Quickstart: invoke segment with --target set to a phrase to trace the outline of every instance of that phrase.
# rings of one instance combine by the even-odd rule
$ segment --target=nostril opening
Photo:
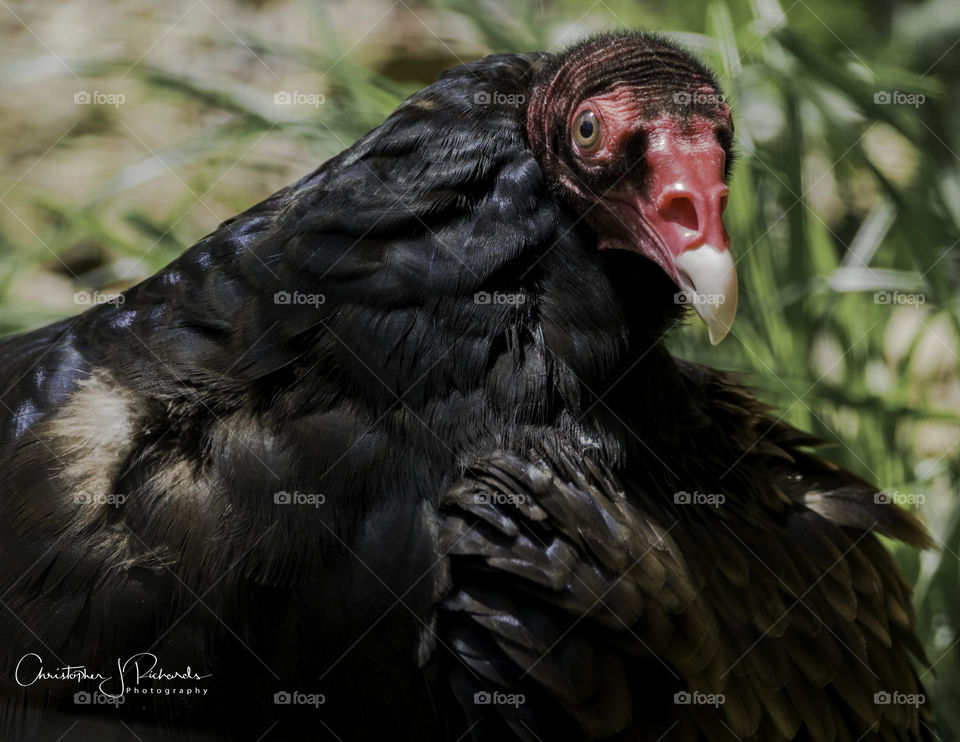
[[[698,231],[699,224],[695,207],[693,203],[688,197],[680,195],[670,197],[660,210],[661,216],[666,220],[680,225],[685,228],[694,232]]]

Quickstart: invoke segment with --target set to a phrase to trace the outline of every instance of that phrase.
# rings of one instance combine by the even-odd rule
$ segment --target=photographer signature
[[[16,665],[15,680],[21,687],[28,687],[42,680],[78,681],[87,680],[99,681],[98,688],[103,695],[113,698],[121,698],[132,685],[139,685],[143,680],[158,681],[185,680],[194,681],[212,677],[212,674],[199,674],[188,665],[184,671],[171,671],[159,668],[157,656],[149,652],[141,652],[131,656],[125,660],[118,658],[116,662],[117,676],[106,676],[99,672],[90,670],[84,665],[77,666],[67,665],[52,671],[45,670],[42,659],[37,653],[29,653],[23,656]]]

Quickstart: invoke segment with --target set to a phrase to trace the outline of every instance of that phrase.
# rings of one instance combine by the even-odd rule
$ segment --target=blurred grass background
[[[663,30],[697,51],[718,71],[735,113],[740,154],[726,219],[740,271],[741,305],[733,335],[713,349],[698,322],[671,339],[676,353],[722,368],[742,370],[786,419],[827,439],[827,454],[920,511],[939,548],[922,555],[900,548],[896,553],[913,584],[922,637],[935,668],[924,677],[936,704],[940,739],[960,741],[960,509],[956,496],[960,465],[960,343],[960,4],[952,0],[678,0],[515,3],[491,0],[307,2],[303,0],[182,0],[172,3],[71,0],[58,4],[3,0],[0,14],[0,333],[20,332],[81,310],[93,291],[118,291],[152,273],[232,215],[304,174],[376,125],[406,96],[449,67],[490,52],[558,49],[591,31],[623,27]],[[301,103],[277,102],[285,91]]]

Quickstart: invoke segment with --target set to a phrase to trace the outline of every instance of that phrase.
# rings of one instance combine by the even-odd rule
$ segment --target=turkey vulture
[[[924,528],[866,482],[809,452],[816,440],[773,417],[734,376],[672,358],[661,340],[693,307],[717,343],[728,330],[736,308],[736,276],[722,219],[733,156],[731,114],[713,74],[688,53],[655,34],[624,32],[592,37],[559,54],[498,54],[455,68],[404,102],[382,125],[299,181],[228,221],[154,276],[81,315],[2,341],[3,489],[0,499],[0,733],[4,739],[306,740],[915,740],[932,738],[917,667],[926,663],[914,626],[909,588],[877,534],[926,547]]]

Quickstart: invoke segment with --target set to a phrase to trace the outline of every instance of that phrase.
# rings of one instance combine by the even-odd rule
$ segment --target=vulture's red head
[[[598,249],[636,251],[660,266],[679,288],[678,300],[690,303],[707,325],[712,343],[718,343],[729,331],[737,306],[737,282],[728,236],[722,220],[728,193],[727,182],[732,162],[733,125],[730,111],[711,72],[687,53],[659,37],[637,33],[592,38],[568,50],[542,71],[531,89],[526,125],[529,143],[560,197],[596,232]]]

